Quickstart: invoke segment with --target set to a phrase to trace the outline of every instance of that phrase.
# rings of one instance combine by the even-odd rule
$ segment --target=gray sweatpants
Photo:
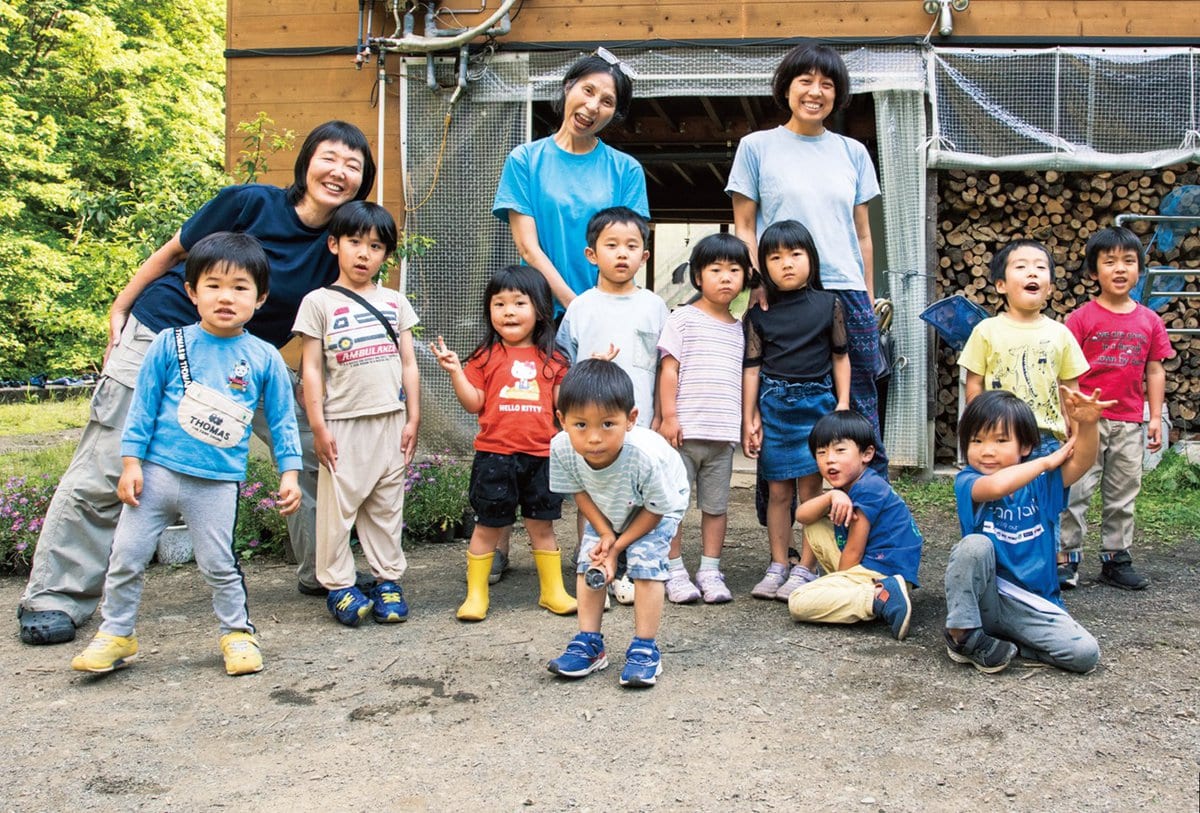
[[[90,416],[72,460],[51,501],[37,545],[21,607],[33,611],[63,611],[79,626],[93,614],[100,600],[113,541],[113,535],[122,506],[115,493],[122,468],[120,440],[138,374],[154,333],[130,316],[119,344],[111,353],[91,402]],[[311,430],[302,406],[297,402],[296,414],[299,425],[304,467],[299,478],[302,501],[300,510],[288,518],[288,529],[301,583],[317,586],[314,568],[317,463]],[[254,432],[269,441],[269,432],[260,410],[255,414]]]
[[[1047,601],[1043,606],[1035,607],[998,591],[996,576],[996,559],[992,541],[982,534],[970,534],[952,548],[945,576],[947,611],[946,627],[950,629],[971,629],[982,627],[988,634],[1016,643],[1023,655],[1070,671],[1083,673],[1092,670],[1100,658],[1096,639],[1068,614],[1066,610]]]
[[[233,532],[237,510],[238,486],[236,482],[211,480],[178,473],[149,462],[143,464],[143,487],[138,506],[124,506],[117,524],[104,587],[100,631],[126,637],[134,633],[147,565],[154,554],[161,532],[180,515],[186,521],[199,570],[213,591],[213,609],[220,623],[221,634],[237,631],[255,632],[248,618],[247,595],[243,576],[233,551]]]

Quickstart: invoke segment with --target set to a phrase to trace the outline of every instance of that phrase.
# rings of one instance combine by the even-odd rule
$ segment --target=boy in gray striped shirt
[[[561,381],[556,414],[563,429],[552,441],[550,459],[550,489],[574,496],[578,511],[586,520],[577,565],[577,594],[580,631],[561,656],[549,662],[548,670],[564,678],[581,678],[608,665],[601,628],[605,591],[588,586],[584,575],[591,567],[602,571],[605,583],[613,578],[619,553],[626,552],[628,576],[633,580],[635,635],[627,651],[620,682],[624,686],[653,686],[662,670],[660,654],[655,641],[663,607],[668,548],[690,499],[687,475],[679,455],[662,436],[636,424],[637,416],[632,383],[628,375],[613,362],[590,358],[574,366]]]

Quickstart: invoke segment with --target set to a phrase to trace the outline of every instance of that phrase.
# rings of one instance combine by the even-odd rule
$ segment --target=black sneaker
[[[1061,590],[1077,588],[1079,582],[1078,567],[1078,562],[1069,561],[1057,564],[1057,574],[1059,585]]]
[[[957,663],[971,663],[979,671],[990,674],[999,672],[1006,668],[1019,650],[1014,643],[988,635],[982,628],[975,628],[961,644],[954,640],[947,629],[943,631],[948,656]]]
[[[1100,582],[1125,590],[1142,590],[1149,586],[1150,579],[1136,572],[1133,567],[1130,554],[1126,551],[1120,551],[1111,555],[1111,558],[1106,561],[1102,561],[1102,569],[1099,578]]]

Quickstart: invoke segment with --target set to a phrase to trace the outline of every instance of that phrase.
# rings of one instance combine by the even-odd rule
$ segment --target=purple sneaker
[[[733,597],[729,589],[725,584],[725,575],[716,569],[697,570],[695,582],[701,591],[704,603],[715,604],[731,602]]]
[[[666,596],[669,601],[675,604],[692,604],[701,598],[701,592],[689,577],[685,569],[669,570],[669,578],[666,583]]]

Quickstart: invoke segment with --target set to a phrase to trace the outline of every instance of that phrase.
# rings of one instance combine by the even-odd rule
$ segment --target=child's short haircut
[[[793,81],[797,77],[815,71],[831,79],[834,84],[835,96],[833,111],[844,109],[850,102],[850,82],[848,70],[840,55],[832,47],[814,42],[806,42],[796,46],[784,56],[776,70],[772,82],[773,97],[780,108],[786,111],[790,109],[788,103],[788,92]]]
[[[560,386],[557,405],[558,410],[564,414],[593,405],[605,410],[618,410],[628,416],[636,406],[632,381],[627,373],[614,362],[600,359],[586,359],[572,366],[564,377]]]
[[[1123,252],[1130,251],[1136,253],[1138,260],[1138,270],[1140,275],[1145,269],[1144,249],[1140,240],[1135,233],[1125,227],[1117,226],[1103,229],[1092,235],[1087,242],[1085,250],[1085,267],[1090,275],[1097,275],[1099,255],[1108,252]]]
[[[959,420],[958,431],[960,452],[965,459],[971,438],[997,427],[1005,428],[1015,435],[1019,446],[1031,449],[1038,447],[1040,436],[1036,418],[1031,408],[1025,402],[1009,391],[1001,390],[990,390],[979,395],[967,406]]]
[[[769,303],[775,303],[780,293],[774,281],[767,272],[766,259],[769,254],[777,250],[803,249],[809,258],[810,274],[807,286],[815,290],[824,290],[820,278],[820,260],[815,241],[810,232],[802,223],[794,220],[783,220],[769,225],[764,231],[758,242],[759,270]]]
[[[397,228],[395,220],[385,208],[375,203],[364,201],[353,201],[340,206],[334,213],[327,227],[328,234],[337,240],[344,236],[355,237],[368,236],[373,229],[379,238],[385,245],[389,257],[395,252],[397,245]]]
[[[270,264],[262,246],[256,238],[246,233],[226,232],[216,232],[201,239],[189,251],[185,265],[185,281],[194,291],[197,287],[201,276],[209,272],[224,272],[232,268],[241,268],[250,274],[256,286],[259,298],[269,293]]]
[[[870,448],[874,448],[876,444],[874,428],[866,417],[854,410],[837,410],[826,415],[819,419],[811,430],[808,441],[809,450],[815,456],[818,449],[827,447],[839,441],[847,440],[856,444],[861,453]]]
[[[1053,281],[1055,274],[1055,262],[1053,256],[1046,246],[1039,241],[1027,238],[1020,238],[1010,242],[997,252],[993,257],[990,264],[990,275],[993,282],[1005,280],[1008,257],[1017,249],[1023,247],[1037,248],[1045,254],[1048,260],[1050,277]]]
[[[647,220],[632,209],[622,206],[616,206],[600,210],[590,218],[586,231],[586,244],[595,250],[601,232],[610,226],[618,224],[632,224],[637,227],[641,235],[644,247],[649,242],[649,226]]]
[[[739,238],[729,233],[719,232],[707,236],[697,242],[692,251],[689,261],[690,280],[696,290],[701,290],[700,278],[702,269],[717,262],[737,263],[744,272],[742,289],[749,287],[753,264],[745,243]]]

